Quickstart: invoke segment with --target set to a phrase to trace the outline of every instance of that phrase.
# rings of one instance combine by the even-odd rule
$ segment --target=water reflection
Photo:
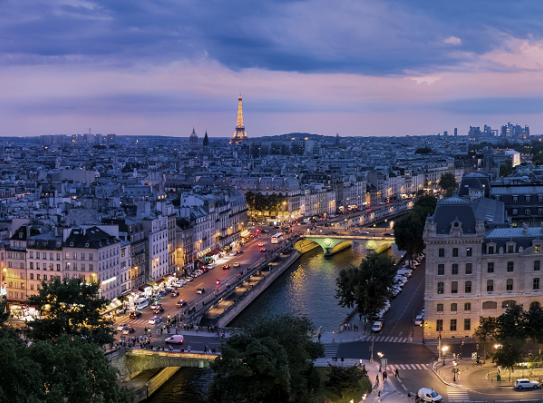
[[[213,377],[213,373],[210,369],[188,368],[181,369],[153,395],[145,402],[150,403],[183,403],[206,402],[206,395],[208,387]]]

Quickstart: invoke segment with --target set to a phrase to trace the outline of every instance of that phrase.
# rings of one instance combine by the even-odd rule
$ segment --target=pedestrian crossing
[[[460,386],[447,386],[448,401],[449,403],[456,402],[462,402],[460,401],[469,402],[470,400],[469,395],[467,391],[467,390]]]
[[[365,341],[386,342],[395,343],[407,343],[411,341],[411,338],[407,337],[382,336],[370,335],[369,336],[365,336],[360,339],[360,340]]]
[[[336,357],[338,352],[339,344],[324,344],[324,349],[325,357]]]
[[[392,374],[394,374],[396,370],[400,371],[405,370],[425,370],[429,369],[429,364],[391,364],[386,367],[386,369],[387,373]]]

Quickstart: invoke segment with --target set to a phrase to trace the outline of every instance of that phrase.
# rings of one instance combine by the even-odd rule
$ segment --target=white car
[[[538,381],[531,381],[528,379],[524,378],[522,379],[518,379],[515,383],[515,389],[519,390],[522,389],[536,389],[540,388],[540,385]]]
[[[215,265],[213,264],[209,264],[205,267],[210,270],[215,269]]]
[[[165,341],[166,343],[177,344],[183,344],[184,340],[184,339],[183,335],[173,335],[173,336],[166,338]]]
[[[117,331],[121,331],[125,329],[124,328],[128,326],[128,324],[124,323],[122,323],[118,325],[117,330]]]
[[[441,403],[442,401],[442,397],[438,393],[433,390],[429,388],[420,388],[418,394],[419,397],[421,402]]]
[[[161,322],[161,318],[155,315],[156,316],[151,317],[148,322],[150,324],[157,324]]]
[[[415,326],[422,326],[422,325],[424,321],[424,315],[417,315],[415,319]]]
[[[375,321],[372,327],[372,332],[377,333],[381,331],[383,326],[383,325],[382,321]]]

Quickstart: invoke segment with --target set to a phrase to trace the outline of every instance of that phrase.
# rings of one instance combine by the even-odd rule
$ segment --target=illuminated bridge
[[[351,234],[302,234],[300,241],[297,242],[295,246],[296,249],[303,252],[303,248],[307,245],[307,241],[318,244],[324,251],[325,256],[329,256],[351,246],[353,242],[363,245],[367,249],[369,253],[380,253],[390,248],[394,242],[394,236],[381,236],[369,234],[370,235],[363,235],[358,231]]]

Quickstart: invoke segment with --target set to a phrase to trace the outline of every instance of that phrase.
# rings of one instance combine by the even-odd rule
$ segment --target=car
[[[415,326],[422,326],[424,321],[424,316],[422,315],[417,315],[415,319]]]
[[[173,335],[173,336],[166,338],[165,341],[166,343],[175,344],[183,344],[184,340],[184,339],[183,335]]]
[[[152,305],[151,304],[151,308],[152,310],[157,309],[157,308],[162,306],[163,305],[157,302],[159,301],[154,301]]]
[[[176,303],[176,308],[177,306],[179,308],[184,306],[188,303],[184,300],[180,300]]]
[[[158,295],[159,297],[163,297],[167,295],[168,294],[167,291],[163,290],[164,291],[160,291]]]
[[[135,319],[139,318],[142,314],[140,311],[134,311],[129,314],[130,318]]]
[[[266,250],[263,246],[261,249],[260,247],[260,252],[266,252]]]
[[[205,267],[209,270],[215,269],[216,266],[213,264],[209,264]]]
[[[158,307],[153,310],[153,311],[155,314],[159,314],[163,312],[164,312],[164,308],[162,306],[158,306]]]
[[[381,321],[375,321],[372,327],[372,332],[377,333],[381,331],[383,326],[383,322]]]
[[[223,266],[223,270],[226,270],[230,268],[230,265],[228,264],[224,264]]]
[[[131,327],[127,326],[123,329],[122,334],[124,335],[128,335],[135,332],[135,329]]]
[[[233,251],[228,254],[231,256],[236,256],[237,252],[235,251]]]
[[[263,247],[264,245],[265,244],[261,242],[257,244],[259,248],[260,247]]]
[[[235,262],[233,265],[233,267],[240,267],[240,263],[239,262]]]
[[[394,236],[394,234],[390,232],[385,232],[384,231],[383,236],[387,236],[390,237]]]
[[[537,389],[541,387],[538,381],[532,381],[526,378],[522,378],[524,379],[518,379],[515,383],[515,384],[514,388],[518,390],[523,389]]]
[[[122,323],[118,325],[117,330],[117,331],[121,331],[124,330],[125,327],[129,326],[129,325],[125,323]]]
[[[161,318],[155,315],[156,316],[151,317],[148,322],[150,324],[157,324],[161,322]]]
[[[432,389],[428,388],[420,388],[418,392],[418,394],[420,401],[424,402],[441,403],[442,401],[442,397],[436,392]]]
[[[170,298],[174,298],[179,296],[179,291],[173,291],[175,292],[171,292],[170,296],[172,297]]]
[[[197,289],[197,294],[203,294],[205,293],[205,289],[202,287]]]
[[[242,251],[244,250],[240,250],[236,253],[241,254],[245,253]]]
[[[191,282],[195,279],[194,278],[193,276],[189,276],[185,279],[189,282]]]

